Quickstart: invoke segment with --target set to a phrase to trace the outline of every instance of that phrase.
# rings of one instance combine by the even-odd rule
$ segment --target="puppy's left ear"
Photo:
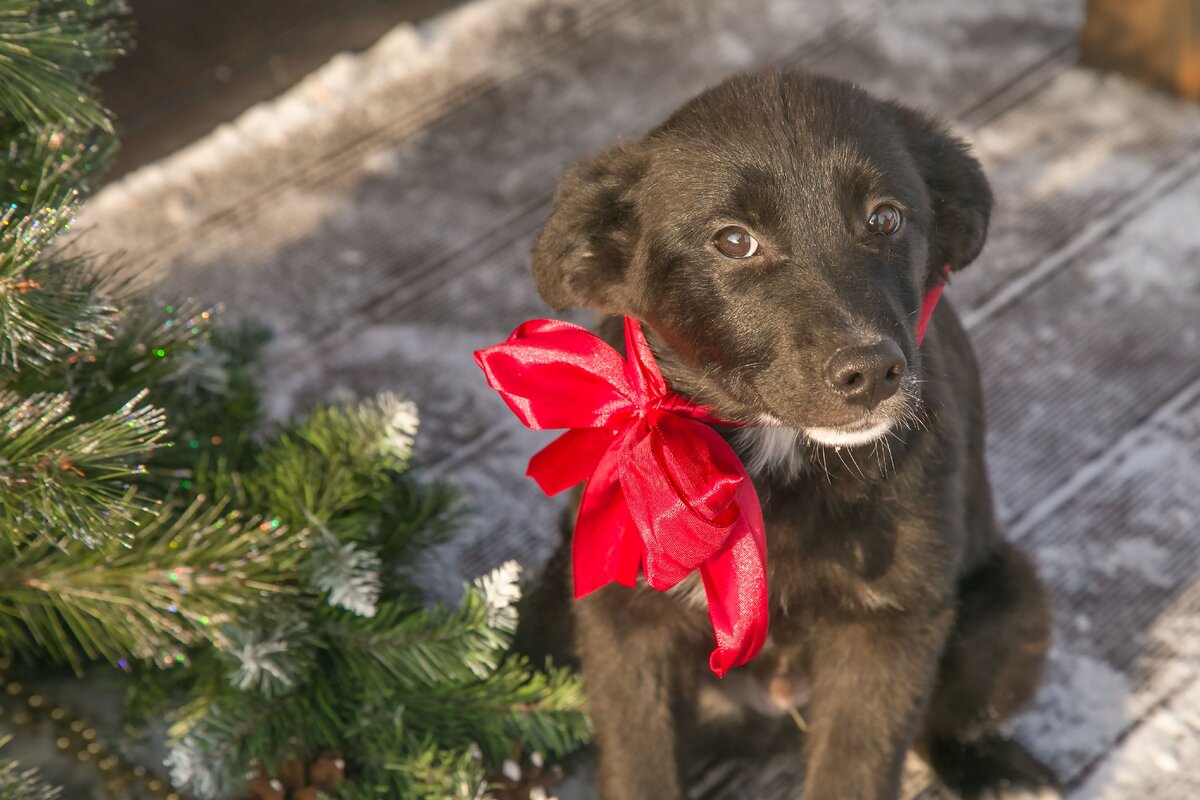
[[[639,164],[632,145],[619,145],[578,163],[568,170],[560,180],[549,218],[534,244],[532,255],[532,270],[535,286],[547,304],[556,309],[587,307],[613,313],[622,313],[627,307],[624,284],[626,267],[632,247],[634,219],[634,204],[630,193],[638,182]]]
[[[993,195],[979,162],[970,154],[968,144],[945,130],[943,126],[923,114],[895,103],[888,103],[907,140],[908,147],[923,177],[930,195],[934,216],[930,239],[930,269],[940,274],[943,265],[949,264],[954,271],[969,265],[979,254],[986,238],[993,201]]]

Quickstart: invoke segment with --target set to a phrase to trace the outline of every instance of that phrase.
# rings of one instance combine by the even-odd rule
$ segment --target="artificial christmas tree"
[[[174,713],[176,740],[168,757],[174,782],[201,797],[222,797],[237,791],[251,762],[305,761],[330,747],[346,754],[349,780],[338,789],[341,797],[470,798],[485,790],[488,766],[501,763],[517,740],[530,749],[559,754],[572,750],[587,734],[579,685],[564,671],[536,672],[508,650],[517,621],[518,567],[511,562],[467,586],[457,608],[425,608],[412,577],[421,552],[453,527],[455,494],[449,489],[417,483],[409,474],[416,423],[415,407],[387,394],[352,407],[321,407],[304,420],[284,426],[263,443],[248,443],[254,454],[237,456],[246,466],[231,472],[218,460],[195,470],[194,484],[209,493],[233,495],[241,508],[268,508],[282,526],[307,529],[297,568],[299,591],[281,596],[227,629],[232,641],[194,656],[189,670],[146,673],[137,684],[136,708],[159,708],[177,694],[189,700]]]
[[[210,312],[155,306],[129,294],[119,282],[105,279],[115,266],[59,244],[91,176],[112,152],[111,126],[94,98],[90,82],[124,40],[115,20],[120,3],[3,1],[0,10],[0,127],[9,155],[0,167],[0,371],[0,534],[6,553],[0,575],[0,654],[27,662],[49,660],[81,669],[89,660],[104,659],[114,663],[174,659],[189,645],[220,639],[219,628],[204,621],[225,619],[266,591],[286,591],[291,570],[287,555],[299,534],[277,533],[265,537],[216,503],[194,502],[184,508],[177,476],[158,458],[173,449],[159,399],[171,398],[195,383],[198,359],[210,345]],[[282,557],[251,562],[240,557],[251,544]],[[187,614],[171,611],[184,591],[188,594]]]
[[[88,184],[114,149],[112,126],[94,96],[91,80],[124,45],[119,1],[0,0],[0,129],[8,156],[0,164],[0,595],[0,657],[4,684],[28,707],[66,713],[21,685],[21,675],[61,667],[83,676],[109,663],[128,674],[130,719],[166,714],[173,724],[168,765],[176,787],[200,798],[228,797],[243,791],[252,764],[309,763],[334,747],[344,754],[344,780],[297,786],[343,797],[481,797],[488,792],[488,777],[518,742],[529,750],[562,755],[587,737],[579,686],[565,671],[538,671],[508,651],[516,620],[517,566],[509,564],[465,587],[462,602],[450,609],[425,606],[413,575],[425,549],[452,530],[457,508],[455,491],[418,481],[410,471],[417,410],[388,394],[350,407],[320,407],[301,420],[266,429],[261,423],[254,364],[267,335],[250,326],[215,325],[215,310],[182,303],[155,303],[120,280],[117,262],[96,258],[61,239]],[[0,768],[0,787],[14,786],[12,797],[48,797],[12,765]],[[118,764],[90,726],[74,721],[102,770]],[[165,796],[183,796],[150,775],[146,784]]]

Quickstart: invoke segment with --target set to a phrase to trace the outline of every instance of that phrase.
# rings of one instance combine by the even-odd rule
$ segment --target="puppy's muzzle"
[[[836,394],[850,404],[868,409],[872,409],[895,394],[899,388],[907,368],[907,363],[903,353],[895,341],[888,339],[871,345],[842,348],[832,356],[826,366],[825,373],[826,381]]]

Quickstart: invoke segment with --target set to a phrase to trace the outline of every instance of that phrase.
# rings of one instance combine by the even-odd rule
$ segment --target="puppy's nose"
[[[851,403],[872,408],[895,394],[899,387],[907,366],[905,356],[895,341],[888,339],[869,346],[850,347],[841,349],[834,354],[826,366],[826,379],[834,391]]]

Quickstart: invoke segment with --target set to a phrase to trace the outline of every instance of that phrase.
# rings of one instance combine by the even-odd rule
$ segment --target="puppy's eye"
[[[903,223],[903,217],[899,209],[892,205],[884,203],[872,210],[867,222],[868,231],[875,235],[892,235],[899,231]]]
[[[715,244],[718,250],[727,257],[736,259],[747,258],[758,252],[759,244],[755,238],[745,229],[737,226],[730,226],[719,231],[715,239]]]

